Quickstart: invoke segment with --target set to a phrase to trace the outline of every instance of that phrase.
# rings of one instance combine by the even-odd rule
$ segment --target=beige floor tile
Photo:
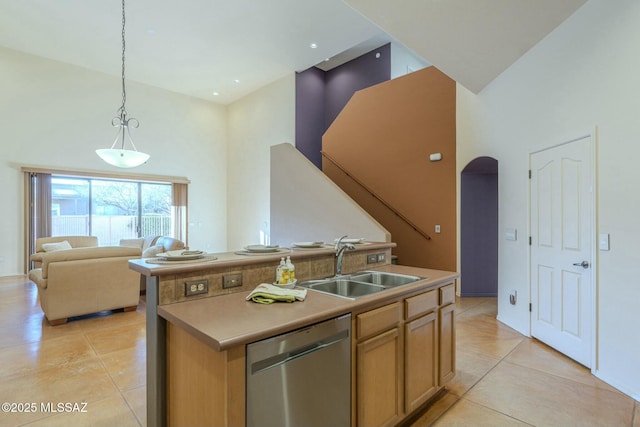
[[[458,304],[456,304],[456,317],[462,319],[470,317],[474,317],[487,316],[491,319],[495,320],[497,313],[497,304],[494,298],[489,299],[483,298],[482,301],[470,306],[467,308],[458,312]]]
[[[35,370],[26,375],[17,374],[3,378],[0,390],[0,402],[33,402],[38,405],[49,402],[86,402],[91,403],[112,395],[118,391],[108,373],[99,360],[93,358],[74,362],[47,369]],[[14,423],[19,424],[41,418],[46,415],[41,412],[36,413],[6,414],[0,414],[0,426]],[[6,419],[7,414],[11,419]]]
[[[433,422],[452,407],[457,401],[458,397],[450,393],[446,392],[438,400],[428,407],[428,409],[422,413],[407,426],[412,427],[422,427],[431,426]]]
[[[96,354],[93,350],[88,341],[80,334],[72,334],[67,336],[63,336],[53,339],[38,341],[6,348],[0,349],[0,379],[8,376],[23,375],[31,371],[53,368],[88,358],[97,358]]]
[[[71,406],[72,411],[61,411],[28,425],[35,427],[39,426],[54,427],[81,427],[85,426],[106,427],[118,426],[121,427],[135,427],[139,426],[138,422],[133,412],[119,393],[118,394],[96,402],[87,403],[86,407],[79,406],[77,409],[81,410],[76,412],[75,407]],[[80,411],[84,409],[85,413]]]
[[[71,324],[61,325],[54,327],[50,326],[44,318],[44,316],[41,311],[39,314],[33,314],[25,315],[19,320],[14,320],[11,322],[4,322],[0,320],[0,325],[4,326],[0,330],[0,348],[3,348],[17,345],[42,341],[54,338],[65,337],[75,333],[81,333],[81,330],[75,325]]]
[[[143,322],[138,323],[115,326],[106,325],[102,328],[86,332],[86,336],[98,355],[103,355],[111,352],[139,346],[144,346],[146,341],[146,328]]]
[[[142,386],[146,384],[146,348],[143,342],[141,345],[112,352],[102,355],[101,358],[107,370],[120,390],[126,390]]]
[[[146,418],[147,420],[146,403],[146,386],[142,386],[134,389],[128,390],[123,392],[125,398],[129,405],[132,409],[139,421],[141,426],[147,426]]]
[[[525,337],[504,325],[497,324],[491,325],[480,320],[474,322],[470,319],[456,320],[456,340],[458,348],[495,357],[502,358],[511,352]]]
[[[591,386],[605,389],[611,391],[618,392],[615,388],[605,383],[592,375],[589,369],[570,359],[552,348],[537,340],[533,339],[526,339],[517,346],[515,350],[508,355],[505,360],[518,365],[542,371]]]
[[[465,395],[466,399],[495,410],[509,416],[536,426],[569,426],[578,425],[601,426],[631,426],[633,400],[621,394],[585,385],[536,370],[503,361],[488,374]]]
[[[471,426],[485,426],[489,427],[502,426],[527,426],[528,424],[486,407],[482,406],[463,398],[461,399],[448,411],[433,424],[434,427],[441,426],[453,427],[458,426],[464,427]]]
[[[458,348],[456,354],[456,375],[452,381],[447,384],[447,389],[452,393],[458,396],[462,396],[466,392],[494,367],[500,362],[500,358],[473,352]]]
[[[455,304],[456,302],[456,311],[458,314],[462,313],[471,308],[484,303],[487,301],[485,298],[477,297],[472,297],[464,298],[456,297]]]
[[[130,312],[123,312],[122,310],[118,310],[102,312],[86,316],[77,320],[73,320],[72,323],[77,322],[79,327],[86,333],[91,333],[101,331],[106,327],[110,328],[117,327],[128,326],[134,324],[144,325],[146,321],[144,313],[140,311],[140,303],[138,310]]]

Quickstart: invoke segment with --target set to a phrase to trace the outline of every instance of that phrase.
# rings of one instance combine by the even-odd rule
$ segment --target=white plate
[[[276,245],[248,245],[244,247],[247,252],[265,253],[274,252],[278,252],[280,248]]]
[[[175,250],[157,254],[156,257],[165,259],[170,261],[187,260],[191,260],[198,259],[203,257],[203,253],[200,251],[193,251]]]
[[[293,247],[294,246],[302,248],[318,248],[323,246],[325,242],[320,241],[317,241],[313,242],[297,242],[293,243]]]

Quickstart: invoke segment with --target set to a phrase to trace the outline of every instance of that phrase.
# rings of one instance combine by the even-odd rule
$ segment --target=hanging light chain
[[[145,163],[150,157],[147,153],[138,152],[131,137],[130,130],[131,127],[137,128],[139,124],[138,120],[134,118],[127,118],[126,106],[125,65],[125,54],[126,50],[125,33],[126,16],[125,15],[125,0],[122,0],[122,57],[121,79],[122,89],[122,104],[117,111],[118,115],[112,119],[112,125],[118,129],[115,139],[110,149],[100,149],[96,150],[97,155],[108,163],[115,166],[124,168],[135,167]],[[132,147],[132,150],[125,149],[125,142],[127,138]],[[117,144],[121,138],[121,148],[116,148]]]
[[[121,118],[124,120],[126,116],[126,110],[125,106],[126,100],[125,74],[125,53],[126,49],[125,34],[125,26],[126,22],[125,9],[125,0],[122,0],[122,55],[122,67],[121,71],[122,89],[122,104],[119,110]]]

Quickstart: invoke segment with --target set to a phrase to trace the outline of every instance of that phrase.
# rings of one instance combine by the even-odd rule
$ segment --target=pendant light
[[[126,47],[125,40],[125,0],[122,0],[122,66],[121,70],[122,92],[122,104],[117,111],[117,116],[112,119],[112,125],[118,129],[115,139],[110,149],[100,149],[96,150],[97,155],[111,165],[123,168],[129,168],[138,166],[146,162],[151,157],[148,154],[137,151],[130,134],[130,127],[137,128],[140,122],[134,118],[127,118],[127,112],[125,107],[126,99],[125,76],[125,51]],[[125,140],[128,139],[132,149],[125,149]]]

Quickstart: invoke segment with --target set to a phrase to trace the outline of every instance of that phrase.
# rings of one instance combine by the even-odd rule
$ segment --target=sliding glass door
[[[51,236],[76,235],[88,235],[97,236],[100,246],[117,245],[121,239],[141,237],[151,235],[162,235],[171,236],[172,227],[171,208],[171,184],[86,178],[66,177],[53,175],[51,182]]]

